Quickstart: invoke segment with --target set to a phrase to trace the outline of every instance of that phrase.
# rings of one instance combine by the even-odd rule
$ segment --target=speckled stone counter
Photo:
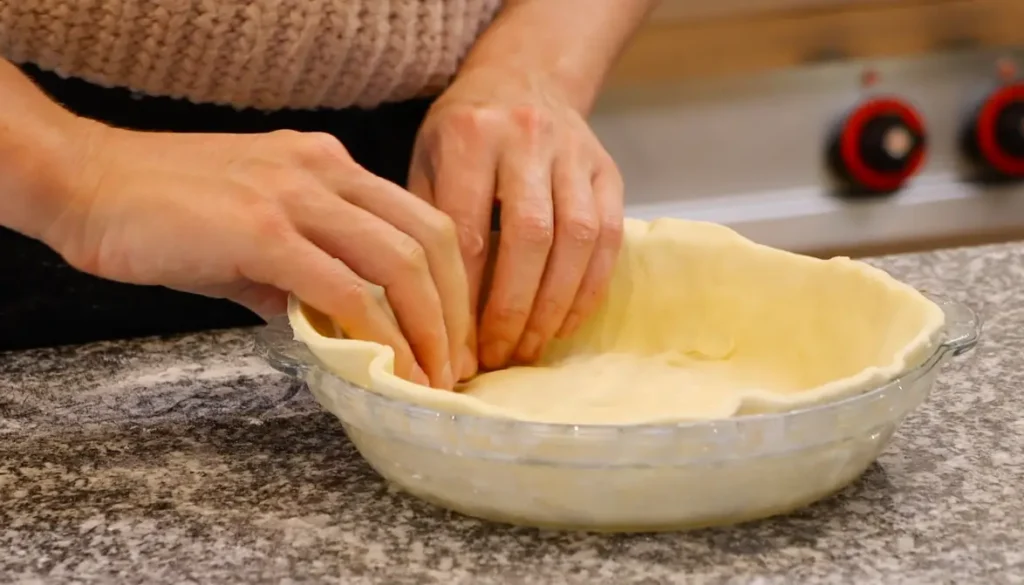
[[[1024,581],[1024,243],[885,258],[873,262],[908,282],[970,303],[987,321],[979,348],[947,366],[930,401],[908,419],[887,451],[862,479],[837,496],[794,515],[739,527],[680,534],[605,536],[549,533],[489,524],[443,512],[392,490],[363,463],[331,416],[320,411],[304,388],[269,369],[250,353],[251,331],[232,331],[184,337],[0,355],[0,583],[331,583],[360,584],[635,583],[992,584]]]

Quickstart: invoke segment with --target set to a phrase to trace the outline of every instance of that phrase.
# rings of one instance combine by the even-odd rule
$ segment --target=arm
[[[493,24],[479,39],[460,70],[462,75],[499,65],[506,76],[510,70],[520,74],[525,83],[557,88],[564,99],[579,111],[585,113],[591,108],[608,71],[657,0],[506,0],[503,8]]]
[[[290,292],[333,320],[352,337],[389,345],[395,350],[395,371],[408,379],[451,389],[472,322],[456,234],[448,218],[404,190],[363,170],[336,139],[327,134],[288,132],[249,134],[148,133],[120,130],[73,115],[49,99],[14,66],[0,58],[0,224],[45,242],[76,268],[96,276],[133,284],[156,285],[235,301],[262,315],[283,312]],[[394,318],[382,306],[367,283],[385,286]]]
[[[80,153],[84,150],[84,129],[91,124],[67,111],[46,96],[17,67],[0,58],[0,90],[4,96],[3,104],[0,108],[0,225],[44,241],[47,228],[66,204],[61,194],[66,192],[61,183],[66,182],[81,159]]]

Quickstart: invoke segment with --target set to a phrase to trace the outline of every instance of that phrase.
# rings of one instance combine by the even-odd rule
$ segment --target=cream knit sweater
[[[462,58],[496,13],[502,0],[0,0],[0,54],[17,63],[31,62],[43,68],[106,86],[124,87],[150,95],[179,97],[195,101],[265,109],[364,106],[409,98],[440,89],[450,80]]]

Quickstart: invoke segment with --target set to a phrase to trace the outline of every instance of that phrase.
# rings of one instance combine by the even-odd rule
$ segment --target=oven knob
[[[829,165],[838,178],[850,188],[849,194],[886,194],[899,190],[923,165],[927,148],[923,118],[913,106],[895,97],[872,97],[859,103],[835,125],[828,147]]]
[[[968,118],[962,142],[968,156],[990,172],[1005,178],[1024,178],[1024,82],[1018,82],[1000,86],[987,94],[973,110]]]

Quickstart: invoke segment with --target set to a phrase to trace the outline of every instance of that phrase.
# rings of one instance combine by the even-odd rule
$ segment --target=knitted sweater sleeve
[[[124,87],[144,94],[185,98],[192,101],[264,109],[371,106],[438,91],[453,76],[463,57],[497,12],[502,0],[88,0],[0,0],[0,54],[17,63],[31,62],[43,68],[109,87]]]

